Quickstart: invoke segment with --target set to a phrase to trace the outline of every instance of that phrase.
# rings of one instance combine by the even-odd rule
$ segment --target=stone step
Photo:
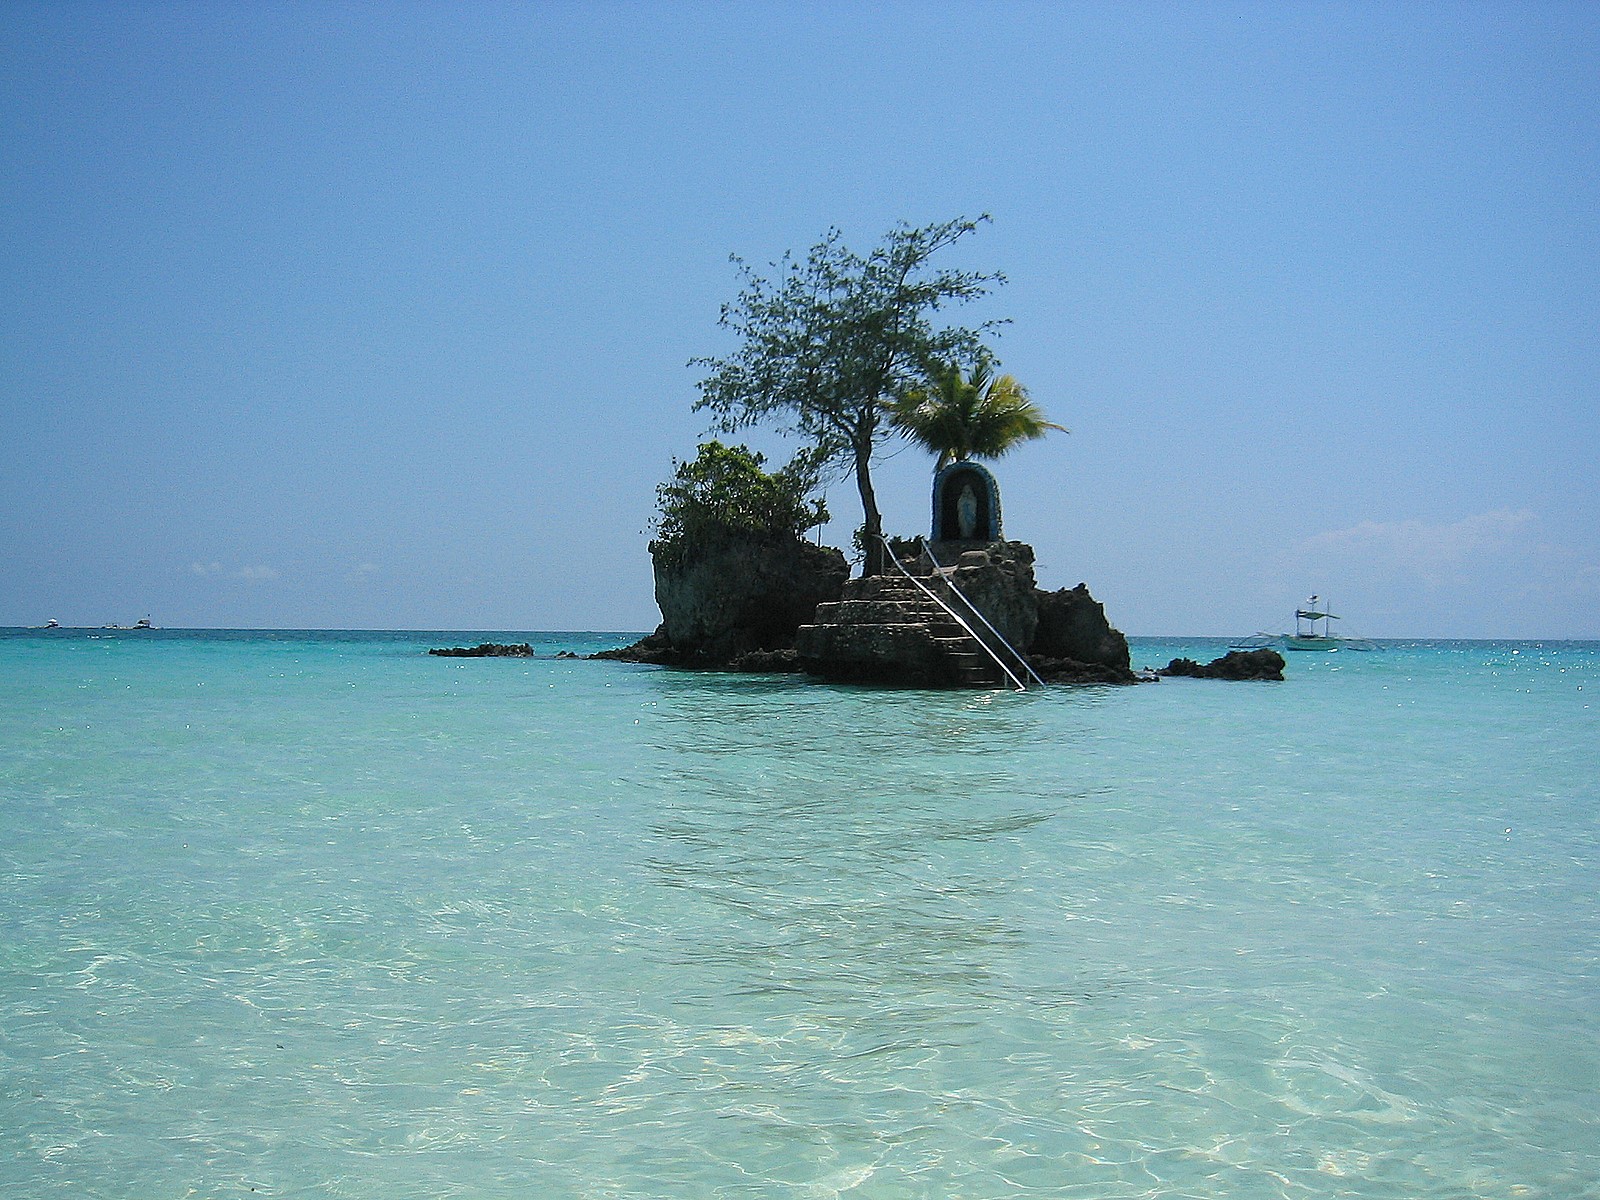
[[[917,583],[904,577],[891,575],[850,580],[840,601],[819,604],[812,624],[801,627],[796,639],[803,652],[843,662],[866,661],[873,657],[906,663],[912,669],[943,680],[946,687],[993,688],[1003,676],[982,644]],[[934,587],[934,595],[941,595],[945,589]]]
[[[895,599],[924,595],[915,583],[905,577],[896,575],[882,575],[853,579],[846,584],[844,595],[847,600]]]
[[[919,600],[847,600],[819,606],[816,616],[816,624],[878,624],[946,626],[954,624],[938,606]]]
[[[951,664],[958,678],[964,686],[981,687],[993,686],[1001,673],[990,656],[979,647],[973,638],[963,633],[959,636],[934,637],[934,641],[941,646],[946,658]]]

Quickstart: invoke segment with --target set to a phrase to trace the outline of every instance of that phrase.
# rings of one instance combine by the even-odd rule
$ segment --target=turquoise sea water
[[[1008,694],[858,691],[785,678],[694,675],[551,656],[623,643],[618,635],[0,632],[0,1195],[36,1197],[1244,1197],[1596,1197],[1600,1184],[1600,643],[1396,643],[1375,654],[1291,655],[1285,684],[1190,682]],[[531,639],[543,656],[530,661],[430,659],[427,646]],[[1135,641],[1135,665],[1220,654],[1221,643]]]

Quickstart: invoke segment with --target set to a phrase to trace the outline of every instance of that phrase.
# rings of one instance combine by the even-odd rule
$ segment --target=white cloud
[[[1593,637],[1600,590],[1600,552],[1592,545],[1573,546],[1547,528],[1545,520],[1529,510],[1502,509],[1441,523],[1413,520],[1370,522],[1317,534],[1293,545],[1276,565],[1277,580],[1301,579],[1306,589],[1334,595],[1341,615],[1355,615],[1345,631],[1374,636],[1523,637]]]
[[[215,562],[207,563],[196,562],[191,564],[190,569],[191,573],[197,576],[203,577],[220,574],[223,569],[220,563]]]
[[[1509,549],[1524,545],[1537,519],[1530,510],[1499,510],[1470,516],[1449,524],[1429,524],[1416,519],[1393,522],[1365,522],[1349,528],[1317,534],[1295,547],[1300,556],[1319,561],[1359,561],[1374,569],[1413,574],[1432,587],[1455,582],[1484,560],[1497,557]]]
[[[276,569],[265,566],[244,566],[233,572],[231,577],[236,579],[255,582],[275,580],[279,578],[279,573]]]
[[[380,567],[376,564],[369,562],[363,562],[355,567],[345,576],[346,582],[357,584],[363,583],[380,572]]]

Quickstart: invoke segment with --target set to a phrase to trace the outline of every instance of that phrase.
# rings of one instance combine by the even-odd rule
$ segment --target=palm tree
[[[992,362],[986,355],[978,360],[967,375],[957,363],[934,363],[928,371],[928,387],[909,392],[894,406],[891,419],[896,429],[937,456],[936,471],[953,462],[976,457],[999,458],[1024,441],[1042,438],[1050,430],[1068,432],[1061,426],[1046,420],[1042,411],[1029,400],[1025,390],[1012,375],[993,375]]]

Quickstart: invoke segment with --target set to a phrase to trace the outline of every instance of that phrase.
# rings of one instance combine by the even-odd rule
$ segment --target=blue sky
[[[995,350],[1052,418],[1072,429],[998,462],[1008,535],[1034,544],[1044,587],[1087,584],[1129,634],[1235,634],[1280,627],[1313,590],[1366,636],[1600,637],[1600,6],[1585,4],[207,4],[0,3],[4,306],[0,326],[0,624],[127,622],[148,614],[161,626],[640,630],[657,622],[646,543],[657,484],[706,432],[688,359],[731,349],[716,313],[739,287],[730,252],[759,264],[808,247],[834,225],[863,251],[896,223],[994,215],[946,260],[1010,278],[961,319],[1009,318]],[[888,530],[926,532],[931,462],[900,449],[876,473]],[[861,519],[851,484],[830,487],[837,545]]]

